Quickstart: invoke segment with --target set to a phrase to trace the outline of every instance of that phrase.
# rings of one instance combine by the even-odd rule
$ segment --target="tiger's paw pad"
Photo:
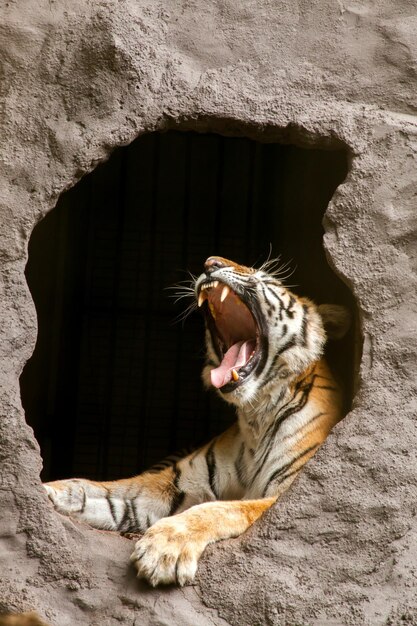
[[[74,480],[66,480],[47,483],[43,485],[55,509],[61,513],[68,514],[73,514],[78,512],[82,512],[85,506],[85,500],[86,496],[85,491],[80,481]]]
[[[163,519],[154,524],[136,544],[130,559],[138,570],[137,578],[144,578],[153,586],[164,584],[176,583],[182,586],[193,581],[197,570],[198,561],[207,543],[197,539],[191,535],[183,521],[178,516],[175,518]]]

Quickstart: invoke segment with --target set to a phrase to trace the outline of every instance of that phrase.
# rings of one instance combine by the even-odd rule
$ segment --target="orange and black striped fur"
[[[332,305],[317,306],[308,299],[298,297],[285,288],[279,278],[264,267],[258,270],[242,266],[220,257],[210,257],[205,264],[205,272],[194,282],[193,296],[205,315],[206,327],[207,361],[203,374],[206,384],[215,386],[224,399],[237,406],[237,421],[230,429],[198,450],[158,471],[150,471],[132,478],[110,482],[97,482],[80,479],[56,481],[45,486],[56,509],[99,528],[119,531],[144,532],[143,537],[137,542],[131,558],[140,575],[153,585],[176,582],[182,585],[193,580],[201,554],[209,543],[242,534],[288,488],[305,462],[313,455],[342,415],[342,393],[322,356],[327,334],[336,338],[343,335],[349,324],[349,316],[345,308]]]

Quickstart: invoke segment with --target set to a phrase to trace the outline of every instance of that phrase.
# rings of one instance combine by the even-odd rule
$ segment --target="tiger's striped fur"
[[[207,364],[202,375],[207,385],[214,384],[225,400],[237,406],[237,421],[231,428],[199,449],[159,471],[150,471],[132,478],[110,482],[98,482],[80,479],[56,481],[45,485],[49,496],[58,511],[89,523],[94,527],[118,531],[143,532],[144,536],[137,542],[131,558],[139,574],[153,585],[176,582],[182,585],[193,580],[199,558],[208,544],[223,539],[240,535],[288,488],[305,462],[312,456],[342,415],[342,393],[322,356],[326,337],[325,327],[330,328],[334,336],[342,335],[348,326],[348,314],[342,307],[327,305],[317,306],[307,299],[298,297],[285,288],[279,279],[263,269],[247,268],[218,256],[206,260],[205,271],[197,280],[194,289],[196,300],[205,312],[206,326]]]

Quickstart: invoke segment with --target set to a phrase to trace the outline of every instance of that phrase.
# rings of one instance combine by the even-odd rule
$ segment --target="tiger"
[[[289,488],[303,466],[314,454],[343,414],[344,401],[341,384],[331,372],[323,354],[327,338],[341,338],[350,326],[350,312],[340,305],[319,305],[290,291],[278,274],[265,265],[258,269],[244,266],[220,256],[211,256],[206,260],[203,271],[191,287],[194,306],[202,311],[205,322],[206,361],[203,370],[203,381],[236,408],[236,421],[223,433],[196,450],[166,466],[130,478],[104,482],[76,478],[45,483],[46,491],[56,510],[100,529],[141,534],[130,557],[138,576],[154,586],[173,583],[181,586],[192,583],[196,574],[199,560],[208,544],[241,535]]]
[[[48,626],[38,615],[35,611],[29,611],[31,612],[19,613],[9,613],[0,615],[0,626]]]

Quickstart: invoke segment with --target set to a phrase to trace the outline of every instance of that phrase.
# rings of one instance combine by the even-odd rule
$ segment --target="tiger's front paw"
[[[182,586],[193,581],[197,570],[198,561],[207,544],[205,540],[189,530],[186,521],[181,518],[181,514],[171,518],[164,518],[155,523],[136,544],[131,559],[138,571],[138,578],[144,578],[152,585],[176,583]]]
[[[86,497],[85,489],[82,484],[82,480],[74,479],[57,481],[43,484],[45,489],[56,510],[67,515],[73,515],[77,513],[82,513],[85,507]]]

